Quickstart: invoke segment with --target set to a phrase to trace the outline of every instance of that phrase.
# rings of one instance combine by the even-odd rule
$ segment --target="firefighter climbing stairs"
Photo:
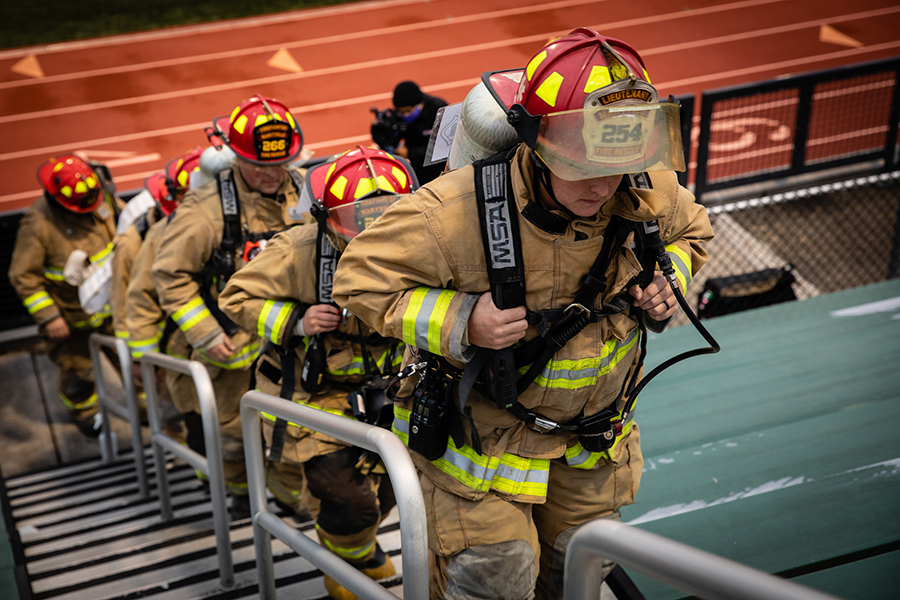
[[[173,520],[161,520],[151,453],[148,447],[144,453],[150,481],[150,496],[141,497],[130,450],[115,461],[105,464],[97,459],[6,479],[9,538],[22,557],[34,600],[47,600],[61,598],[95,600],[145,598],[164,600],[258,598],[257,577],[252,527],[249,519],[230,522],[235,585],[225,591],[220,585],[210,499],[191,467],[170,457],[168,468]],[[278,599],[327,599],[321,572],[277,539],[272,544]],[[399,524],[395,508],[383,522],[378,535],[380,545],[396,564],[398,575],[381,583],[397,596],[402,597]],[[270,500],[269,509],[315,540],[314,523],[289,516]]]

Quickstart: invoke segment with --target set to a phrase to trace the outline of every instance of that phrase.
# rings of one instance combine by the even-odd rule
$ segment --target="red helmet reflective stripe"
[[[292,161],[300,154],[303,143],[302,131],[285,105],[273,98],[255,96],[238,105],[229,116],[214,118],[212,135],[220,137],[240,158],[256,164],[282,164]]]
[[[37,177],[43,189],[57,200],[64,208],[77,213],[87,213],[93,211],[101,200],[101,186],[99,178],[93,170],[85,161],[73,154],[67,154],[57,157],[52,157],[38,168]]]

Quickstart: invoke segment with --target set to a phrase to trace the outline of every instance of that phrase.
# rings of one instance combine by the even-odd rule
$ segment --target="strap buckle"
[[[427,366],[427,361],[416,363],[412,363],[406,366],[397,376],[398,379],[401,380],[411,376],[416,373],[425,370]]]
[[[529,425],[533,430],[543,434],[550,433],[558,429],[559,428],[559,424],[551,420],[542,417],[538,415],[533,415],[534,419]]]

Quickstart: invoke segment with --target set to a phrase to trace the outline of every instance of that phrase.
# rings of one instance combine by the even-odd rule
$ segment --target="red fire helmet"
[[[414,170],[407,161],[381,150],[358,146],[336,157],[333,161],[316,166],[307,172],[304,192],[305,200],[321,204],[327,212],[328,228],[340,239],[347,242],[367,227],[397,199],[398,195],[413,192],[419,187]]]
[[[523,140],[556,175],[564,179],[573,180],[658,169],[684,170],[678,105],[672,102],[658,103],[657,90],[652,86],[641,56],[628,44],[586,28],[578,28],[565,36],[551,41],[535,54],[524,69],[483,74],[482,80],[507,113],[510,122]]]
[[[273,98],[268,98],[256,95],[240,104],[232,111],[230,117],[222,116],[213,120],[213,130],[212,134],[220,138],[241,158],[255,164],[268,165],[284,164],[293,160],[300,154],[303,144],[302,131],[285,105]]]
[[[84,160],[73,154],[65,154],[57,157],[52,157],[38,168],[37,177],[43,189],[55,199],[61,206],[75,213],[88,213],[95,209],[102,199],[102,190],[99,178],[90,166]]]

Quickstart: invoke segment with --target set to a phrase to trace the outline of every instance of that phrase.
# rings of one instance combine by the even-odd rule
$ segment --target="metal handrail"
[[[601,560],[608,559],[693,595],[710,600],[768,600],[775,598],[782,600],[837,600],[834,596],[782,579],[761,571],[623,523],[602,519],[588,522],[573,535],[566,553],[564,583],[564,600],[585,600],[598,598],[601,581]]]
[[[113,439],[109,417],[110,412],[128,422],[130,426],[135,468],[137,475],[140,495],[145,497],[149,495],[148,477],[145,464],[140,420],[134,380],[132,373],[132,359],[125,340],[93,332],[89,338],[90,355],[96,384],[102,422],[101,451],[104,463],[111,462],[117,453],[113,445]],[[118,403],[109,394],[100,359],[100,345],[115,349],[119,360],[125,394],[125,407]]]
[[[268,511],[259,412],[264,412],[380,454],[392,483],[399,511],[402,554],[403,598],[413,599],[428,598],[427,535],[423,496],[416,472],[406,447],[395,435],[384,429],[288,401],[257,391],[251,391],[242,396],[241,415],[248,478],[260,599],[276,599],[271,535],[276,537],[361,599],[397,599],[394,595],[278,517]]]
[[[205,367],[199,362],[178,358],[155,352],[148,352],[140,358],[142,376],[144,382],[154,459],[156,467],[161,515],[163,520],[172,520],[172,512],[164,450],[167,450],[209,478],[211,501],[219,567],[219,579],[222,589],[234,587],[234,577],[225,491],[225,483],[216,402],[211,380]],[[158,401],[155,366],[185,374],[192,377],[199,401],[206,452],[206,457],[170,438],[161,432],[161,412]]]

